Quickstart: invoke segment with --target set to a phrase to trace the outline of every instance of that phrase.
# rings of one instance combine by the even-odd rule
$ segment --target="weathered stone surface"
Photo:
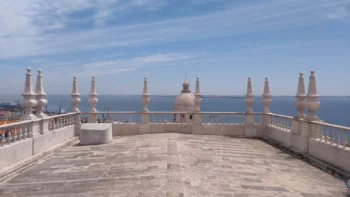
[[[210,136],[175,134],[154,134],[146,135],[118,137],[108,144],[89,146],[75,146],[63,148],[58,152],[40,161],[34,166],[17,173],[0,183],[0,196],[76,196],[80,197],[101,196],[132,197],[137,196],[160,196],[199,197],[220,196],[224,197],[233,196],[288,196],[292,197],[327,196],[345,196],[349,194],[344,183],[336,178],[270,146],[261,141],[252,139],[233,138],[221,136]]]

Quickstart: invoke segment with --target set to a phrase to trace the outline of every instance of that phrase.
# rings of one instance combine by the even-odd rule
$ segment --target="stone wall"
[[[350,148],[346,147],[346,148],[335,146],[337,145],[332,145],[323,141],[321,141],[317,139],[309,139],[308,154],[331,165],[335,167],[337,167],[347,172],[350,172]]]
[[[65,127],[55,130],[46,132],[42,135],[36,135],[32,138],[28,138],[0,147],[0,157],[1,155],[0,164],[0,177],[33,161],[32,157],[34,158],[38,158],[45,155],[44,153],[48,151],[54,147],[64,143],[68,141],[74,137],[74,124],[69,126]]]
[[[182,124],[166,123],[167,124],[158,123],[156,124],[149,124],[145,125],[139,124],[113,124],[112,128],[113,130],[113,136],[132,135],[144,134],[167,133],[180,133],[195,134],[214,135],[239,136],[245,136],[245,125],[232,125],[226,124],[228,125],[220,124],[198,124],[200,125],[192,124]],[[260,127],[259,125],[254,125],[252,128],[257,132]]]
[[[48,132],[46,132],[42,135],[35,136],[33,139],[33,154],[36,154],[46,150],[55,145],[74,137],[74,125],[70,125],[70,126],[56,130]]]
[[[278,143],[282,146],[307,157],[310,156],[318,160],[338,169],[343,172],[350,175],[350,147],[339,146],[335,144],[331,144],[317,138],[313,134],[313,130],[314,126],[312,123],[300,122],[301,130],[293,132],[294,130],[289,131],[281,128],[269,127],[271,126],[266,127],[264,138],[270,139]]]

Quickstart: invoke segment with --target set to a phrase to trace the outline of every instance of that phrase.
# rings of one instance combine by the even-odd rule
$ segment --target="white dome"
[[[193,94],[189,92],[190,93],[180,93],[176,98],[173,106],[173,110],[176,112],[193,112],[194,110],[194,98],[195,98]]]

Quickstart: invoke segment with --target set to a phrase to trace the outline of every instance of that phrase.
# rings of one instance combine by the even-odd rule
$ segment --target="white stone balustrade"
[[[276,114],[269,114],[270,118],[271,117],[269,122],[268,125],[272,127],[278,128],[283,130],[290,131],[293,118],[294,117],[280,115]]]
[[[23,121],[15,123],[3,125],[0,125],[1,141],[1,146],[4,146],[8,144],[15,143],[15,142],[23,140],[27,138],[31,138],[33,136],[31,132],[30,126],[32,125],[32,121],[28,120],[27,121]]]
[[[309,155],[343,169],[350,169],[347,164],[349,160],[342,155],[349,155],[350,148],[349,144],[350,128],[324,123],[317,118],[316,113],[320,106],[316,86],[314,71],[311,71],[308,92],[305,96],[304,76],[300,73],[296,98],[294,105],[298,112],[297,116],[293,117],[280,115],[271,113],[269,108],[271,101],[268,78],[265,79],[264,91],[261,102],[264,107],[262,112],[252,112],[254,103],[251,78],[248,78],[247,91],[245,100],[246,112],[201,112],[200,107],[201,101],[199,77],[197,77],[194,99],[194,112],[149,112],[148,107],[150,101],[148,91],[147,77],[144,78],[142,97],[142,110],[138,112],[97,112],[96,105],[98,101],[96,90],[95,77],[92,78],[89,100],[90,108],[89,112],[81,112],[78,108],[80,101],[76,77],[73,78],[73,85],[71,102],[73,106],[72,113],[46,117],[42,115],[42,108],[46,105],[42,79],[42,72],[38,70],[36,93],[32,91],[31,71],[29,67],[27,70],[25,88],[21,105],[26,112],[19,122],[0,126],[0,150],[7,151],[3,148],[21,147],[26,146],[29,151],[28,155],[38,153],[80,134],[75,131],[80,129],[80,125],[86,123],[111,123],[114,136],[173,132],[210,135],[222,135],[252,137],[273,140],[286,147],[305,155]],[[176,122],[175,117],[187,116],[192,118],[193,114],[194,122]],[[9,163],[23,159],[26,155],[14,153],[8,155],[15,156]],[[322,150],[331,151],[331,156],[324,155]],[[307,119],[303,111],[306,107],[309,111]],[[35,117],[32,113],[32,108],[37,107]],[[38,124],[42,125],[36,128]]]
[[[208,124],[225,124],[240,125],[244,125],[245,123],[245,113],[243,112],[201,112],[203,123]]]
[[[319,140],[329,144],[332,145],[345,148],[350,146],[350,138],[350,128],[337,125],[330,124],[321,122],[315,122],[315,133],[312,134],[312,137]]]

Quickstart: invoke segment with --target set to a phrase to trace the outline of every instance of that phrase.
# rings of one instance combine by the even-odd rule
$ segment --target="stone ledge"
[[[278,142],[272,139],[264,137],[256,137],[256,139],[258,139],[279,149],[308,163],[313,166],[326,172],[340,179],[345,181],[349,179],[350,179],[350,172],[346,172],[334,166],[333,165],[320,160],[310,155],[305,154],[298,152],[298,151],[281,144]]]
[[[62,142],[48,149],[43,152],[39,153],[36,154],[21,160],[6,167],[0,170],[0,182],[1,182],[9,177],[6,176],[12,176],[14,175],[10,173],[13,173],[17,171],[20,171],[28,167],[32,166],[35,162],[44,157],[50,155],[50,154],[55,152],[61,148],[74,144],[79,139],[76,137],[74,137],[70,139]]]

